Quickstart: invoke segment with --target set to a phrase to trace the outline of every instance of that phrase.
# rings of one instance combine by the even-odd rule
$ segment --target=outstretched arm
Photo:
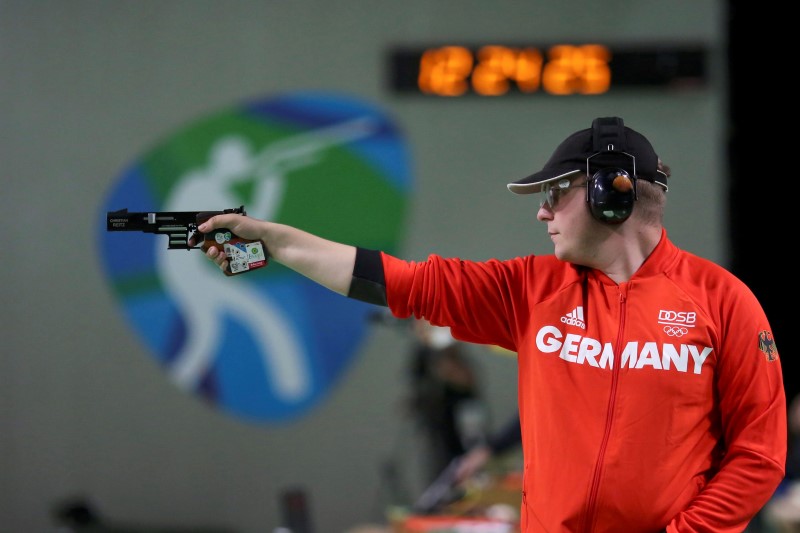
[[[199,232],[206,233],[219,228],[226,228],[238,236],[250,240],[262,240],[266,245],[270,258],[322,285],[340,294],[347,296],[350,291],[354,270],[357,249],[353,246],[341,244],[321,238],[293,227],[237,214],[224,214],[213,217],[198,227]],[[225,253],[212,247],[207,250],[206,255],[224,270],[228,263]]]

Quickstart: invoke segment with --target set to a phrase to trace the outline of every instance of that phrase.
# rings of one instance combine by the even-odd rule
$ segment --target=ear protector
[[[587,186],[587,200],[591,214],[599,221],[611,224],[619,224],[628,219],[633,210],[634,202],[637,198],[636,183],[635,157],[626,152],[625,128],[622,119],[617,117],[596,118],[592,123],[593,154],[587,158],[587,175],[589,179]]]

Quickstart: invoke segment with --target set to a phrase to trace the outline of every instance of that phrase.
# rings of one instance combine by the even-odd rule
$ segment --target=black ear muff
[[[630,176],[628,172],[619,168],[604,168],[599,170],[592,176],[587,185],[587,198],[591,213],[596,219],[606,223],[617,224],[625,221],[631,215],[636,197],[636,180]]]
[[[622,223],[630,217],[636,198],[636,179],[635,158],[627,152],[627,141],[623,119],[616,117],[595,118],[592,125],[593,155],[587,158],[587,174],[590,178],[587,187],[587,199],[591,213],[596,219],[606,223],[615,224]]]

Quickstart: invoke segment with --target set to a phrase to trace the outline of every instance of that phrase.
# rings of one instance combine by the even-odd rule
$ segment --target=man
[[[394,316],[423,318],[435,325],[448,326],[459,340],[501,346],[518,354],[520,420],[525,464],[520,525],[523,532],[740,532],[769,499],[784,476],[787,434],[786,404],[780,360],[766,316],[750,289],[723,268],[675,247],[662,225],[669,173],[646,138],[615,117],[603,117],[562,141],[541,171],[507,185],[513,193],[544,195],[536,218],[545,223],[556,253],[477,262],[431,255],[425,262],[407,262],[381,252],[335,243],[288,226],[236,215],[219,215],[198,228],[203,233],[222,226],[245,238],[263,239],[273,259],[343,295],[389,307]],[[228,267],[224,254],[210,248],[206,255],[222,268]]]

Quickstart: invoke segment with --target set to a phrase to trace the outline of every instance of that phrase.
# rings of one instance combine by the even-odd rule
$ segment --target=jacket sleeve
[[[383,253],[383,261],[388,305],[394,315],[400,318],[407,318],[412,315],[424,319],[437,326],[448,326],[455,338],[467,342],[496,345],[514,351],[518,324],[526,322],[527,306],[514,298],[523,298],[524,291],[515,289],[521,287],[524,268],[523,259],[503,261],[491,260],[484,262],[474,262],[432,255],[424,262],[404,261]]]
[[[780,358],[766,316],[754,295],[742,284],[733,284],[720,294],[716,308],[710,307],[709,311],[718,325],[716,384],[713,393],[718,400],[723,454],[719,469],[699,492],[689,507],[674,517],[667,528],[668,533],[701,532],[741,532],[771,497],[784,477],[787,448],[787,411]]]

